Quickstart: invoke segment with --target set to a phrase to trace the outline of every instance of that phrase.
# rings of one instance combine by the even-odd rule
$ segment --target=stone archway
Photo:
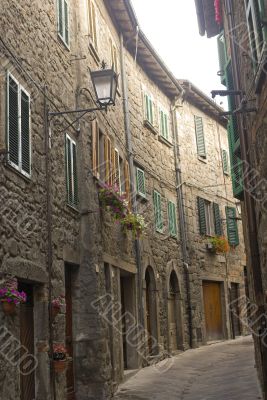
[[[156,292],[157,293],[156,287],[156,283],[154,271],[151,267],[147,267],[145,274],[145,315],[146,321],[147,339],[147,343],[148,351],[149,355],[156,355],[158,352],[158,341],[157,318]]]
[[[183,335],[183,330],[182,307],[182,303],[181,296],[178,279],[176,272],[172,269],[169,280],[168,295],[168,327],[169,351],[174,352],[178,350],[184,350]]]

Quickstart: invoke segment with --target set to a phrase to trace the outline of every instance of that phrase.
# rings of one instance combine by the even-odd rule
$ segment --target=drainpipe
[[[48,88],[44,87],[44,128],[45,142],[46,180],[45,184],[46,190],[46,211],[47,233],[47,258],[48,280],[48,292],[49,314],[49,347],[50,369],[50,385],[53,399],[56,400],[55,374],[54,370],[53,357],[53,333],[52,310],[52,245],[52,216],[51,193],[51,178],[50,180],[51,172],[50,147],[48,107],[46,93]]]
[[[256,321],[258,321],[257,334],[261,336],[265,333],[264,329],[266,329],[265,312],[264,295],[262,281],[262,276],[259,249],[257,224],[255,210],[255,201],[246,189],[249,185],[249,174],[245,173],[244,176],[244,203],[247,216],[247,236],[249,244],[249,266],[251,269],[253,279],[254,293],[257,305],[257,312]],[[231,0],[226,0],[226,11],[229,28],[229,31],[233,33],[230,35],[231,47],[232,65],[235,87],[235,89],[241,89],[241,84],[239,66],[237,48],[237,43],[235,36],[235,23],[233,13],[233,5]],[[245,116],[241,115],[238,119],[238,124],[240,139],[241,154],[242,160],[246,161],[251,167],[252,164],[249,150],[251,143],[248,143],[248,134],[245,120]],[[263,345],[259,345],[262,371],[261,371],[263,386],[264,398],[267,399],[267,360],[267,348]],[[258,342],[261,343],[260,339]]]
[[[193,337],[192,314],[191,297],[189,264],[190,262],[187,247],[187,241],[186,222],[184,201],[183,192],[183,186],[181,169],[180,160],[180,152],[178,131],[178,127],[176,114],[177,106],[177,98],[173,103],[171,112],[172,116],[173,128],[174,126],[173,132],[174,154],[175,161],[176,179],[176,189],[177,195],[178,211],[180,224],[180,230],[182,249],[183,264],[185,273],[186,281],[186,287],[188,310],[189,343],[191,349],[193,346]],[[183,97],[184,92],[182,92],[180,98]]]
[[[124,42],[122,32],[120,35],[120,57],[121,69],[122,91],[122,96],[124,112],[124,117],[126,140],[129,166],[130,174],[130,189],[132,204],[133,213],[137,213],[137,204],[135,188],[135,180],[134,161],[131,130],[130,119],[129,105],[128,98],[128,86],[127,81],[125,61],[124,50]],[[139,307],[140,323],[144,326],[143,298],[142,266],[140,241],[137,238],[135,241],[135,246],[136,260],[138,272],[139,295]]]

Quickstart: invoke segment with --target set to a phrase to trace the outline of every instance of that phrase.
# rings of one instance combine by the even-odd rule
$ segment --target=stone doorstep
[[[141,369],[133,369],[131,370],[124,370],[123,384],[124,383],[128,381],[128,380],[137,374],[140,370]]]

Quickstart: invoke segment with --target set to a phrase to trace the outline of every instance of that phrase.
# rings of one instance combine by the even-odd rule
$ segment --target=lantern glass
[[[97,71],[91,71],[91,78],[93,83],[97,101],[101,106],[114,105],[116,96],[117,88],[117,75],[113,69],[104,69]]]

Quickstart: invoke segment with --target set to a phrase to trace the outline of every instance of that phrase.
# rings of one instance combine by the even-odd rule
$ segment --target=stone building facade
[[[222,121],[217,121],[217,109],[213,104],[209,115],[196,99],[186,98],[187,89],[170,72],[141,31],[129,1],[103,1],[50,0],[44,4],[26,1],[10,4],[3,0],[1,4],[0,67],[0,123],[1,234],[0,259],[1,287],[6,287],[10,279],[16,278],[19,290],[27,292],[27,302],[18,307],[15,315],[9,316],[1,312],[0,399],[108,399],[123,379],[125,369],[136,369],[165,358],[170,354],[207,342],[202,281],[218,283],[222,320],[222,338],[231,337],[230,321],[227,312],[227,288],[232,283],[243,285],[242,262],[237,258],[243,256],[242,235],[239,231],[240,244],[226,257],[208,254],[205,248],[206,239],[198,234],[196,202],[204,187],[219,179],[220,189],[207,193],[207,199],[223,207],[234,202],[226,188],[220,165],[219,136],[225,146],[225,129]],[[120,74],[115,106],[104,112],[96,111],[77,121],[77,114],[53,115],[56,111],[95,108],[93,87],[88,70],[100,70],[102,60]],[[120,223],[115,223],[108,208],[99,201],[99,191],[115,184],[120,192],[125,192],[131,212],[143,215],[147,226],[141,238],[135,238],[131,231],[124,232]],[[212,157],[202,164],[209,168],[206,179],[194,187],[194,169],[201,170],[197,160],[188,168],[188,135],[195,137],[193,112],[202,116]],[[53,344],[64,344],[70,357],[66,374],[56,374],[53,358]],[[66,304],[57,316],[53,315],[53,301],[64,296]],[[185,224],[188,240],[181,227]],[[216,152],[212,144],[213,137],[216,142]]]
[[[265,240],[266,214],[265,202],[266,196],[266,73],[266,26],[267,6],[266,1],[250,1],[244,2],[240,0],[233,2],[221,1],[217,3],[217,10],[214,10],[214,5],[212,1],[196,2],[199,22],[200,33],[209,37],[218,36],[219,70],[218,74],[227,91],[229,107],[229,119],[228,130],[231,158],[234,196],[241,201],[243,218],[244,234],[248,257],[249,296],[251,304],[250,309],[250,329],[253,333],[256,352],[256,362],[263,390],[264,399],[267,399],[267,364],[265,339],[266,335],[266,247]]]

